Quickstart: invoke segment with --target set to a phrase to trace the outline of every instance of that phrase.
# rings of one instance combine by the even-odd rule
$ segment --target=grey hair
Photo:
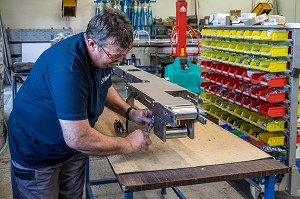
[[[111,39],[113,43],[119,46],[120,50],[124,50],[130,48],[132,44],[133,40],[133,29],[131,25],[129,20],[123,12],[116,9],[108,8],[104,8],[101,13],[93,17],[89,22],[87,27],[86,32],[87,39],[92,39],[99,45],[107,46],[107,41]]]

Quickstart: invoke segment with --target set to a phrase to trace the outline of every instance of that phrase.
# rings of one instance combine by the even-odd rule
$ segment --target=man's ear
[[[94,40],[91,39],[87,39],[87,43],[88,47],[94,51],[96,47],[96,42],[95,44]]]

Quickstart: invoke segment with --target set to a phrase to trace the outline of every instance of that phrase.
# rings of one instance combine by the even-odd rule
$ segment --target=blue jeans
[[[51,166],[36,169],[26,168],[11,160],[11,176],[13,196],[14,199],[56,199],[60,198],[77,199],[82,198],[83,192],[85,172],[85,163],[89,156],[84,154],[80,153],[65,161]]]

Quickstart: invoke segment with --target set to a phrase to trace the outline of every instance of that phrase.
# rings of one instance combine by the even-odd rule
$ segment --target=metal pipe
[[[167,128],[166,133],[166,138],[168,139],[173,138],[177,138],[186,137],[188,133],[186,126],[182,126],[180,127],[172,127]]]

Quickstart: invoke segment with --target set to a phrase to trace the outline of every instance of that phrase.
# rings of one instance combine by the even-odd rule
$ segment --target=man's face
[[[108,41],[108,45],[104,46],[102,45],[98,45],[95,41],[95,47],[91,58],[94,65],[98,67],[103,68],[111,67],[115,64],[113,63],[122,62],[125,56],[130,50],[131,48],[130,49],[120,50],[118,46],[112,42]]]

